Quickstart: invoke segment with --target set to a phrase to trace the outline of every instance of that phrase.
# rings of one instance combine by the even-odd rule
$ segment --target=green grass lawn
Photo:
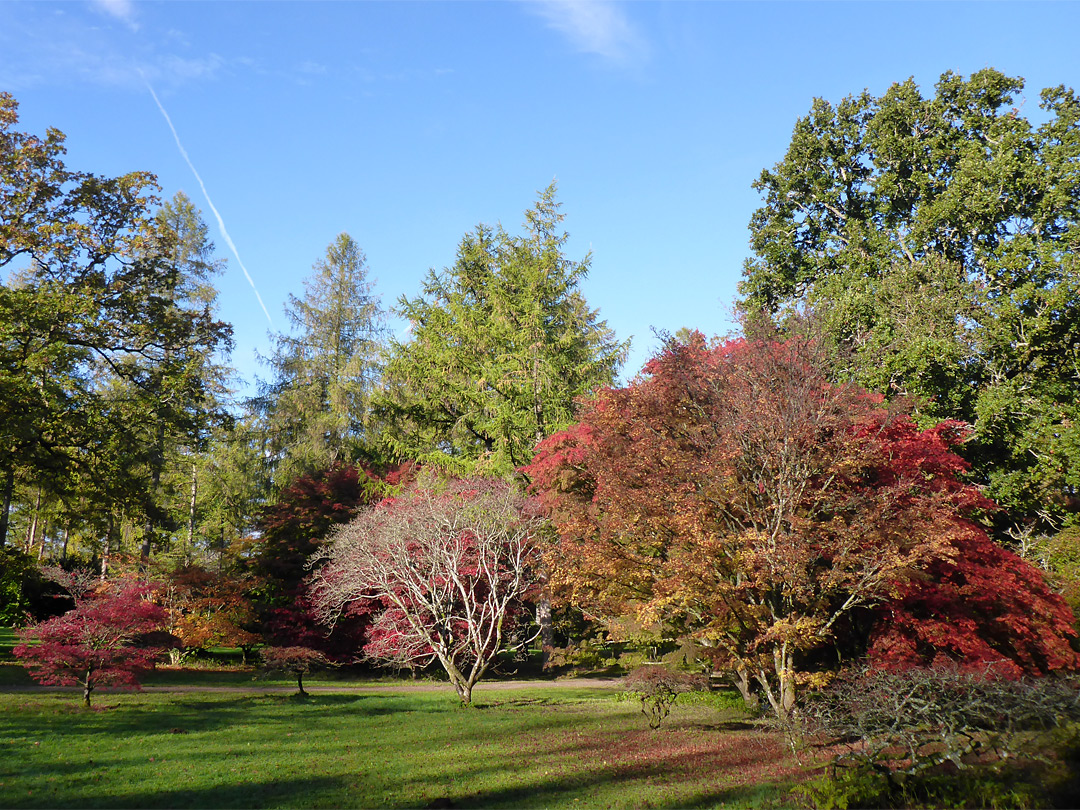
[[[18,642],[17,629],[10,627],[0,626],[0,660],[13,660],[12,649]]]
[[[93,709],[80,708],[77,694],[30,691],[0,694],[0,807],[177,807],[421,807],[447,799],[456,807],[696,807],[785,805],[789,786],[803,776],[778,735],[759,729],[722,700],[677,706],[661,731],[649,731],[636,703],[614,701],[611,689],[577,688],[499,689],[497,684],[480,684],[476,709],[462,709],[449,691],[364,694],[317,693],[306,699],[284,694],[134,693],[96,695]]]

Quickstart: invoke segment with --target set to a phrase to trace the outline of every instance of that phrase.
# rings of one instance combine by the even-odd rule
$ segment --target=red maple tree
[[[154,635],[160,632],[166,621],[165,609],[150,601],[145,586],[125,584],[114,590],[106,590],[86,595],[67,613],[26,629],[21,634],[21,643],[12,651],[39,683],[50,685],[82,685],[84,705],[90,706],[92,691],[103,686],[139,689],[141,675],[152,668],[162,649]]]
[[[471,479],[421,487],[379,503],[333,534],[321,554],[326,563],[315,568],[310,594],[318,616],[331,625],[356,604],[373,611],[374,619],[363,652],[373,660],[400,665],[438,661],[443,666],[463,703],[470,703],[473,688],[502,651],[520,646],[528,640],[513,633],[521,612],[521,603],[538,580],[537,538],[542,523],[529,507],[527,499],[505,480]]]
[[[729,670],[746,696],[756,684],[782,719],[794,707],[797,685],[815,680],[809,661],[851,627],[851,617],[890,602],[917,585],[931,565],[948,565],[985,535],[971,517],[994,506],[960,478],[967,465],[949,448],[965,436],[965,426],[950,421],[920,432],[906,415],[886,409],[880,399],[856,387],[830,383],[816,345],[808,341],[738,340],[709,344],[697,333],[686,343],[671,341],[631,386],[604,390],[581,405],[579,424],[542,442],[527,475],[559,531],[559,543],[548,557],[556,592],[602,618],[627,614],[692,635],[711,648],[718,666]]]

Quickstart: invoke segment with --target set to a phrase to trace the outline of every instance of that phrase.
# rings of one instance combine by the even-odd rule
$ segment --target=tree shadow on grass
[[[150,735],[158,733],[196,733],[211,732],[236,726],[264,726],[291,722],[296,717],[267,715],[266,708],[308,708],[315,717],[322,709],[340,715],[346,712],[362,717],[394,714],[405,709],[377,696],[359,695],[281,695],[229,696],[223,699],[208,699],[204,696],[175,695],[163,702],[130,700],[111,694],[98,697],[91,709],[85,709],[76,701],[61,700],[51,701],[32,700],[0,715],[0,736],[26,735],[28,723],[32,723],[33,733],[39,736],[56,735],[69,739],[83,735],[95,735],[103,733],[130,735]]]
[[[52,807],[61,808],[149,808],[155,809],[206,808],[332,807],[341,804],[347,786],[341,778],[322,777],[310,778],[260,781],[171,790],[140,790],[137,785],[126,791],[117,790],[96,795],[83,794],[76,799],[59,800],[43,790],[19,800],[5,799],[4,808]]]

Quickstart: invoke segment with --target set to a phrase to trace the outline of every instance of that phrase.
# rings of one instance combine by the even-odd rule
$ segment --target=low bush
[[[817,808],[872,807],[1030,807],[1048,804],[1053,783],[1068,779],[1067,744],[1072,723],[1080,722],[1080,691],[1076,682],[1062,678],[1011,680],[996,676],[992,669],[980,673],[964,672],[954,668],[931,668],[894,672],[866,671],[842,678],[807,704],[803,731],[843,748],[832,763],[828,776],[804,785],[798,791]]]
[[[659,665],[646,665],[636,669],[623,679],[621,686],[624,699],[640,699],[642,713],[648,718],[650,729],[658,729],[662,721],[669,715],[671,707],[681,694],[705,690],[707,686],[707,680],[704,675],[675,671]]]

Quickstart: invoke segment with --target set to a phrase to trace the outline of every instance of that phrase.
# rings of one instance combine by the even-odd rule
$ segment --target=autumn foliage
[[[334,533],[316,560],[310,593],[318,617],[331,626],[356,605],[373,610],[374,618],[363,653],[370,659],[401,666],[440,662],[463,702],[470,703],[473,688],[501,652],[524,642],[514,631],[522,612],[522,601],[538,580],[537,536],[542,522],[530,509],[525,497],[506,481],[476,478],[422,486],[377,504]]]
[[[377,478],[359,466],[339,464],[319,474],[301,476],[281,492],[276,502],[265,509],[258,519],[260,537],[255,548],[255,573],[273,584],[275,590],[290,596],[297,585],[306,575],[305,563],[334,526],[350,521],[357,509],[379,500],[384,495]]]
[[[307,674],[332,664],[322,652],[307,647],[297,646],[288,647],[268,647],[262,650],[263,668],[268,671],[275,671],[288,672],[297,678],[298,694],[307,695],[303,685],[303,677]]]
[[[964,426],[950,421],[921,432],[906,415],[882,407],[881,400],[858,388],[829,382],[814,344],[808,341],[739,340],[710,344],[698,333],[685,342],[671,341],[632,385],[604,390],[582,405],[579,424],[542,442],[527,475],[559,531],[559,542],[548,558],[556,593],[598,616],[630,614],[695,637],[711,649],[718,667],[729,670],[744,693],[759,689],[782,719],[793,709],[798,684],[815,682],[815,656],[849,641],[836,636],[851,631],[855,617],[907,596],[917,598],[928,575],[944,566],[965,566],[958,557],[989,542],[973,517],[994,506],[961,478],[967,464],[949,449],[966,436]],[[1055,649],[1069,640],[1058,625],[1032,618],[1042,631],[1056,633]],[[1026,586],[1037,587],[1037,572],[1020,576]],[[1045,661],[1075,662],[1063,653]],[[1060,603],[1042,587],[1047,605]]]
[[[890,670],[957,664],[962,671],[978,672],[988,669],[1008,679],[1080,669],[1080,657],[1075,648],[1074,615],[1064,600],[1049,588],[1041,572],[1012,552],[993,543],[984,533],[974,533],[955,542],[955,558],[937,560],[901,586],[898,598],[881,607],[869,650],[871,665]]]
[[[103,686],[139,689],[139,677],[153,666],[162,649],[154,643],[165,622],[165,610],[148,599],[147,588],[127,583],[114,590],[105,589],[85,596],[67,613],[27,629],[21,633],[21,642],[13,652],[39,683],[50,685],[82,685],[84,705],[90,706],[92,691]]]

